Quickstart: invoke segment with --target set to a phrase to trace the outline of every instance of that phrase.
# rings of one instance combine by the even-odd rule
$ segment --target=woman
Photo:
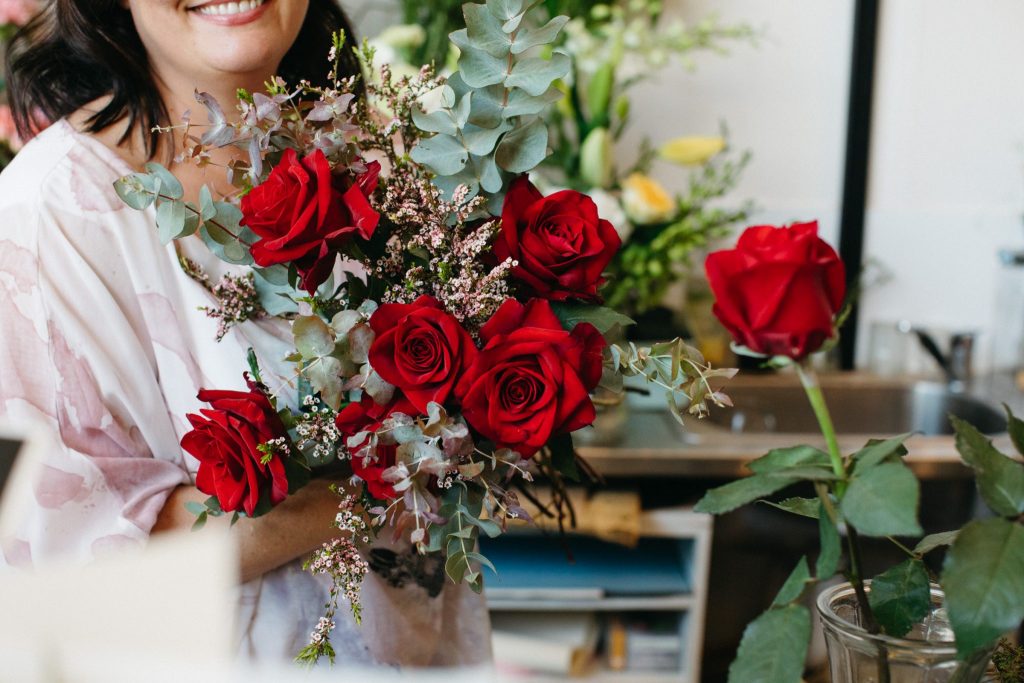
[[[183,416],[201,407],[195,397],[199,388],[241,389],[245,348],[254,347],[262,359],[284,358],[291,346],[286,329],[270,320],[242,323],[216,343],[216,323],[199,309],[216,305],[205,287],[181,269],[179,257],[191,259],[215,283],[227,268],[196,238],[165,247],[158,241],[153,213],[128,210],[112,191],[112,181],[155,158],[166,163],[174,154],[173,136],[151,134],[153,126],[174,123],[195,106],[194,92],[206,91],[228,104],[240,87],[256,91],[275,73],[292,82],[323,79],[331,33],[347,24],[331,0],[55,0],[14,39],[7,58],[13,111],[24,134],[39,113],[56,123],[33,139],[0,178],[0,418],[45,421],[60,438],[34,494],[36,506],[20,537],[4,544],[0,564],[27,565],[60,557],[86,561],[111,550],[144,542],[150,533],[188,528],[194,520],[184,504],[206,498],[193,485],[197,464],[178,444],[188,427]],[[461,586],[444,585],[442,567],[400,547],[377,548],[370,556],[375,570],[363,584],[363,626],[342,620],[332,639],[341,661],[429,665],[477,664],[489,657],[487,616],[482,600]],[[292,657],[304,645],[326,599],[326,584],[300,571],[301,559],[329,538],[338,500],[321,484],[306,487],[263,518],[240,521],[233,530],[241,545],[241,651],[252,658]],[[220,167],[232,157],[225,151],[210,167],[171,166],[193,199],[204,182],[228,192]],[[271,371],[268,383],[287,391],[288,379]],[[359,68],[349,53],[342,64],[352,74]]]

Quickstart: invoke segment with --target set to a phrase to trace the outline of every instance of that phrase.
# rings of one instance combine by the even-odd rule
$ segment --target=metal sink
[[[951,414],[970,422],[985,434],[998,434],[1006,431],[1006,419],[1000,410],[972,396],[951,392],[944,384],[922,381],[894,381],[843,376],[823,377],[822,388],[838,433],[854,435],[888,435],[911,432],[927,435],[942,435],[954,433],[947,417]],[[713,409],[707,421],[735,433],[817,433],[819,428],[804,391],[798,383],[785,381],[783,377],[749,377],[745,379],[737,378],[724,387],[736,407],[731,409]]]

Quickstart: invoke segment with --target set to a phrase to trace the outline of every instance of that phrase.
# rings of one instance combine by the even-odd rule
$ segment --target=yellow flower
[[[659,151],[659,155],[665,160],[682,165],[699,165],[705,163],[725,148],[727,142],[721,137],[686,136],[673,139],[663,145]]]
[[[641,225],[670,221],[675,215],[677,211],[677,204],[662,185],[649,177],[639,173],[634,173],[624,180],[622,184],[622,198],[623,206],[629,218],[635,223]]]

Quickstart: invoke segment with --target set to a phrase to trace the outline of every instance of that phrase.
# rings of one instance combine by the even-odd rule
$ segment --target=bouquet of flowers
[[[200,462],[195,485],[210,497],[198,512],[200,524],[210,515],[261,516],[320,473],[349,476],[355,485],[339,489],[338,537],[313,556],[307,568],[333,577],[332,602],[300,660],[334,657],[328,637],[339,601],[345,598],[358,618],[359,581],[368,570],[358,548],[380,530],[408,538],[421,553],[441,553],[449,579],[482,588],[481,567],[490,563],[475,550],[478,534],[499,535],[511,519],[528,518],[518,496],[535,499],[533,485],[543,482],[553,498],[539,507],[561,523],[570,516],[564,483],[591,472],[573,448],[572,435],[596,418],[591,393],[601,386],[621,392],[623,376],[640,375],[664,390],[672,413],[702,415],[708,402],[727,402],[707,381],[731,371],[710,369],[696,351],[679,340],[644,348],[609,345],[603,335],[630,319],[602,305],[603,273],[621,244],[617,232],[585,194],[568,189],[545,197],[525,175],[549,154],[545,109],[562,94],[555,84],[568,73],[568,57],[547,49],[568,19],[564,16],[532,28],[522,0],[492,0],[463,6],[466,27],[451,35],[461,51],[457,72],[442,80],[429,68],[397,79],[386,64],[371,78],[337,78],[337,55],[346,48],[343,35],[336,37],[328,86],[270,82],[265,93],[239,92],[237,122],[208,94],[196,94],[209,116],[208,126],[187,120],[177,128],[183,145],[177,161],[209,164],[211,148],[233,146],[245,151],[226,171],[238,192],[218,200],[204,186],[196,203],[185,199],[180,181],[156,163],[115,183],[121,199],[137,210],[154,208],[158,233],[167,242],[198,234],[213,253],[229,263],[252,267],[213,286],[191,261],[182,265],[219,297],[220,332],[258,316],[277,316],[290,324],[295,351],[284,360],[294,372],[293,391],[270,393],[260,372],[280,359],[249,356],[248,391],[203,390],[198,398],[210,406],[193,415],[181,446]],[[372,49],[358,50],[364,65],[373,64]]]

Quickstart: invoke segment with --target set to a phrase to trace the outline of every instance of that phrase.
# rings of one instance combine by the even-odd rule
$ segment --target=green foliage
[[[1002,519],[989,519],[971,522],[963,528],[946,557],[941,578],[950,620],[956,637],[958,654],[964,659],[976,651],[990,646],[1004,633],[1019,626],[1024,617],[1024,529],[1020,524]]]
[[[482,193],[487,198],[494,213],[508,183],[514,175],[529,172],[548,155],[548,128],[540,115],[559,95],[553,83],[569,74],[569,57],[558,52],[548,56],[528,56],[534,49],[553,44],[567,19],[557,16],[540,28],[532,28],[522,21],[533,6],[524,8],[521,0],[488,0],[487,5],[468,3],[463,8],[466,27],[451,33],[451,40],[460,50],[459,69],[442,88],[442,106],[433,112],[415,112],[414,122],[428,137],[423,137],[411,151],[411,158],[430,169],[437,177],[435,183],[450,199],[459,185],[469,188],[466,201]]]
[[[742,171],[749,162],[750,154],[743,154],[736,160],[723,156],[708,163],[690,176],[688,189],[678,198],[678,213],[669,223],[638,226],[616,255],[608,269],[612,276],[602,292],[608,306],[635,316],[660,305],[669,287],[690,271],[692,254],[729,233],[732,227],[746,220],[750,210],[749,204],[738,208],[724,208],[717,202],[734,188]]]
[[[854,463],[854,472],[862,471],[888,460],[898,462],[900,458],[906,455],[907,451],[903,444],[907,439],[911,437],[913,433],[908,433],[884,440],[873,439],[861,450],[853,454],[852,459]]]
[[[810,614],[806,606],[790,604],[784,607],[777,607],[769,609],[748,625],[744,632],[736,658],[729,668],[728,683],[797,683],[801,681],[811,630]]]
[[[781,510],[797,515],[815,519],[818,519],[820,514],[820,502],[816,499],[795,497],[789,498],[777,503],[772,501],[765,500],[759,501]]]
[[[910,559],[877,576],[872,580],[871,589],[868,595],[870,604],[876,618],[886,634],[895,637],[902,637],[908,633],[914,625],[923,619],[931,609],[930,585],[928,573],[920,560]]]
[[[163,245],[198,232],[213,253],[229,264],[252,265],[250,247],[256,240],[256,234],[240,224],[243,215],[234,204],[213,200],[209,189],[205,186],[200,190],[200,206],[183,200],[184,191],[180,182],[162,165],[152,162],[145,164],[146,172],[130,174],[114,181],[114,190],[129,207],[144,211],[155,204],[158,234]]]
[[[1012,643],[1005,639],[1001,639],[992,657],[992,662],[996,669],[999,677],[999,683],[1019,683],[1024,680],[1024,647]]]
[[[1019,455],[1024,455],[1024,422],[1014,415],[1008,405],[1004,403],[1003,406],[1007,416],[1008,431],[1015,449]]]
[[[744,505],[777,492],[800,481],[829,481],[837,478],[828,467],[808,467],[795,467],[751,476],[731,482],[707,492],[695,507],[695,511],[713,514],[724,514]]]
[[[605,365],[601,385],[613,391],[621,391],[623,377],[642,376],[646,381],[664,389],[666,403],[672,415],[682,424],[683,420],[681,404],[686,406],[687,413],[700,416],[708,413],[707,402],[710,401],[719,406],[732,405],[727,396],[713,387],[709,381],[718,378],[729,379],[737,372],[731,369],[713,369],[706,364],[701,353],[680,339],[648,347],[637,347],[633,342],[625,346],[610,345],[605,355]]]
[[[619,326],[623,328],[635,324],[632,319],[610,308],[604,306],[564,302],[551,302],[552,309],[565,329],[571,331],[578,323],[585,322],[591,324],[603,334],[610,332],[614,327]]]
[[[807,586],[812,580],[806,557],[802,557],[780,590],[773,602],[771,607],[781,607],[796,601],[802,596]]]
[[[445,570],[448,577],[456,584],[466,582],[476,593],[483,590],[483,579],[479,569],[480,564],[496,572],[494,565],[476,550],[478,536],[481,532],[490,537],[498,536],[502,529],[491,519],[482,519],[482,495],[472,490],[466,483],[458,481],[444,495],[440,515],[448,521],[442,525],[432,525],[429,531],[430,541],[427,547],[428,552],[436,552],[444,549],[446,557]]]
[[[914,547],[913,551],[917,556],[922,556],[938,548],[951,545],[956,539],[959,534],[960,530],[949,531],[937,533],[926,536]]]
[[[858,469],[850,481],[849,486],[841,500],[840,507],[843,517],[861,533],[868,536],[916,536],[922,533],[917,517],[920,496],[919,483],[911,471],[902,462],[883,462],[874,466]]]
[[[956,446],[967,465],[974,470],[979,491],[988,506],[1000,516],[1016,516],[1024,513],[1024,465],[1002,454],[993,446],[992,442],[971,425],[954,416],[950,417],[956,433]]]
[[[764,474],[799,466],[822,466],[827,467],[831,464],[827,453],[810,446],[803,445],[799,446],[777,449],[771,451],[765,455],[747,464],[747,468],[756,474]]]

